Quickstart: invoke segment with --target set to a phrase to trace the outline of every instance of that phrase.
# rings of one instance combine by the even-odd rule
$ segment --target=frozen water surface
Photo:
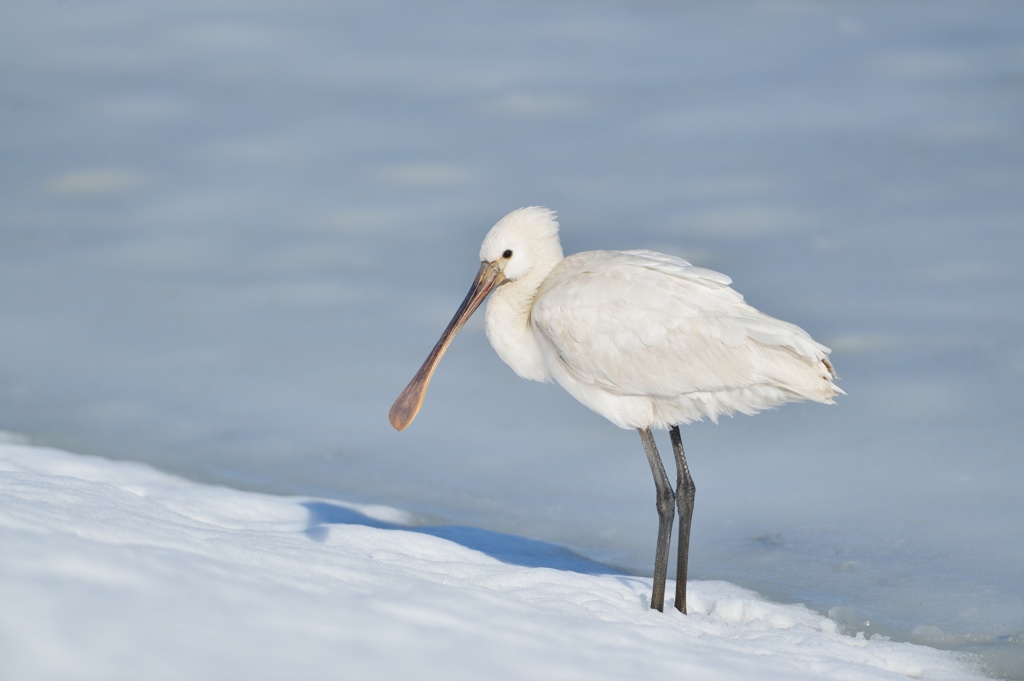
[[[6,9],[0,37],[0,427],[75,452],[142,461],[204,482],[401,508],[427,523],[466,525],[560,544],[590,559],[644,575],[651,567],[655,523],[652,486],[638,438],[590,414],[555,387],[522,382],[493,355],[476,320],[446,356],[417,423],[401,435],[389,429],[386,411],[431,346],[470,283],[480,238],[510,208],[541,203],[560,212],[566,252],[594,248],[656,248],[726,272],[755,306],[801,325],[829,346],[848,395],[835,407],[794,404],[772,413],[686,427],[684,437],[698,490],[691,563],[695,579],[727,580],[784,603],[803,603],[856,631],[982,654],[991,674],[1024,679],[1024,511],[1021,403],[1024,229],[1024,10],[1008,2],[695,2],[414,3],[150,2],[32,3]]]

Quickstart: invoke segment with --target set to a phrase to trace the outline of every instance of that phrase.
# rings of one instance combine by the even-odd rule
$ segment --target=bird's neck
[[[532,328],[530,314],[534,300],[543,281],[543,276],[506,283],[493,292],[487,304],[485,319],[485,326],[488,339],[500,358],[522,378],[540,381],[549,381],[551,376]]]

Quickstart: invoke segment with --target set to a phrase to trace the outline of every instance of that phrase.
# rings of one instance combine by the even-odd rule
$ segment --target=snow
[[[704,679],[972,679],[982,678],[966,656],[854,632],[802,606],[774,604],[749,591],[718,580],[690,584],[691,615],[662,614],[647,609],[650,580],[620,573],[540,542],[468,528],[417,526],[415,517],[400,510],[313,498],[273,496],[188,481],[144,466],[11,443],[0,445],[0,602],[0,676],[6,679],[336,679],[442,678],[447,679],[633,679],[675,675]]]

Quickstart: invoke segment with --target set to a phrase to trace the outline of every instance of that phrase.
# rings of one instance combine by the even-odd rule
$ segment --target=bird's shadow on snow
[[[509,534],[463,526],[409,526],[375,519],[349,507],[322,501],[309,501],[302,504],[309,514],[308,524],[304,532],[312,540],[322,542],[326,540],[332,525],[361,525],[380,529],[421,533],[440,538],[483,553],[507,564],[529,567],[543,567],[585,574],[620,574],[615,568],[589,560],[563,547],[550,543]]]

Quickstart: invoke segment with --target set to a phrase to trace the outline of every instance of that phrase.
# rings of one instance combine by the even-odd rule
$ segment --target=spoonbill
[[[832,382],[837,376],[828,358],[830,351],[793,324],[770,317],[747,304],[726,275],[695,266],[680,258],[648,250],[581,252],[564,258],[554,212],[537,206],[518,209],[503,217],[487,234],[480,249],[481,265],[471,288],[433,349],[389,412],[389,421],[399,432],[416,417],[438,363],[459,330],[489,294],[485,323],[487,337],[500,358],[524,379],[558,383],[577,400],[621,428],[638,430],[654,479],[659,519],[651,607],[663,612],[672,527],[677,506],[680,516],[675,607],[685,615],[689,539],[695,493],[678,426],[737,412],[752,414],[787,402],[809,400],[830,404],[842,391]],[[676,489],[670,483],[650,429],[668,429],[677,469]]]

